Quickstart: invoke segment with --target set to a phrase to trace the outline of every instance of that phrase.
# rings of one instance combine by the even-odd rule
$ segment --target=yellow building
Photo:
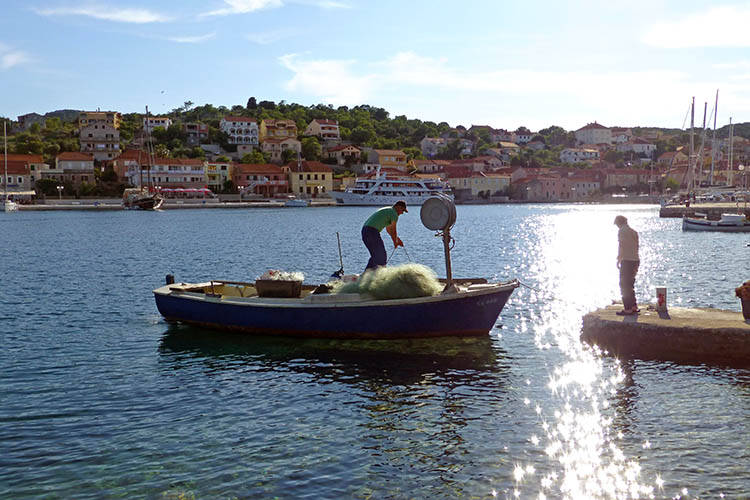
[[[403,171],[407,171],[407,156],[402,150],[380,150],[376,149],[371,151],[368,159],[369,163],[373,163],[378,164],[385,168],[394,168]]]
[[[300,162],[292,162],[281,168],[288,174],[289,185],[290,191],[294,194],[312,197],[318,197],[333,190],[333,172],[329,166],[317,161],[302,161]]]
[[[118,112],[108,111],[101,112],[103,111],[83,111],[79,113],[78,122],[79,130],[93,124],[108,125],[118,130],[123,116]]]
[[[267,139],[280,139],[297,138],[297,128],[294,121],[285,119],[268,119],[261,121],[259,138],[261,142]]]

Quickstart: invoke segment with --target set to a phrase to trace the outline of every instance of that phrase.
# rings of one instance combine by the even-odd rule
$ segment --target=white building
[[[166,130],[173,124],[172,120],[168,117],[151,116],[143,117],[143,130],[148,133],[152,133],[156,127],[161,127]]]
[[[599,160],[600,156],[599,151],[595,149],[567,148],[560,153],[560,159],[562,163],[577,163],[587,161],[594,161]]]
[[[316,136],[324,140],[338,141],[341,139],[339,126],[337,121],[326,119],[313,119],[307,127],[305,131],[305,135]]]
[[[639,154],[644,154],[648,157],[651,157],[656,148],[656,145],[644,139],[637,137],[629,141],[616,146],[617,152],[633,152]]]
[[[574,132],[576,139],[578,145],[585,144],[612,144],[612,134],[610,129],[595,122],[594,123],[590,123]]]
[[[227,116],[220,121],[220,129],[229,135],[229,144],[247,144],[255,146],[259,145],[259,130],[257,122],[254,118]]]

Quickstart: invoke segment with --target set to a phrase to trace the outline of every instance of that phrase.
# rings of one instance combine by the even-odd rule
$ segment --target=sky
[[[619,2],[588,1],[420,0],[0,0],[0,116],[15,117],[32,112],[43,113],[59,109],[102,110],[165,113],[190,101],[197,105],[246,105],[248,98],[312,105],[354,106],[364,104],[384,108],[394,117],[399,115],[456,126],[486,125],[511,130],[524,126],[534,131],[554,125],[573,131],[595,121],[606,126],[686,128],[691,99],[695,97],[697,126],[701,126],[706,102],[708,126],[713,126],[714,104],[718,89],[717,126],[750,121],[750,2],[720,2],[659,0]]]

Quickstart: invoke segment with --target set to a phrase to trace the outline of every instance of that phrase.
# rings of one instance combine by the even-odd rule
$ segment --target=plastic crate
[[[301,296],[302,281],[265,280],[255,280],[255,287],[260,297],[291,298],[297,298]]]

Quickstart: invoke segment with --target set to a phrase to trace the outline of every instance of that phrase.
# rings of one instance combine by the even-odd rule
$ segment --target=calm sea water
[[[732,289],[746,279],[750,234],[682,233],[677,219],[660,219],[654,206],[459,206],[452,266],[457,277],[519,278],[527,287],[518,288],[487,338],[376,342],[250,338],[167,324],[159,316],[151,293],[170,272],[179,281],[222,279],[251,280],[271,268],[305,272],[307,283],[322,282],[340,266],[335,232],[340,232],[346,273],[361,272],[368,257],[358,235],[369,208],[178,210],[151,213],[36,212],[0,213],[0,367],[0,497],[5,498],[632,498],[747,498],[750,494],[750,370],[641,361],[622,362],[596,354],[578,341],[582,314],[618,298],[614,215],[624,213],[641,235],[642,265],[636,288],[641,304],[653,299],[655,285],[667,285],[670,304],[740,309]],[[441,241],[421,225],[417,207],[398,222],[407,249],[394,252],[391,263],[417,261],[444,273]]]

